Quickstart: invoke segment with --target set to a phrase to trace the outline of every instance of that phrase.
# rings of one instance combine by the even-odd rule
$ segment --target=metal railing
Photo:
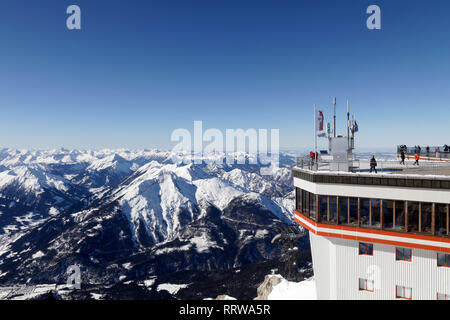
[[[339,162],[322,159],[319,155],[319,158],[314,160],[307,156],[302,157],[298,157],[296,163],[297,161],[297,167],[314,171],[349,171],[351,172],[358,171],[360,167],[360,160],[355,159],[348,162]]]
[[[404,164],[400,163],[400,159],[383,159],[377,160],[377,164],[376,169],[377,173],[402,173],[428,175],[450,175],[450,162],[429,161],[425,160],[419,160],[419,165],[416,165],[414,160],[405,160]],[[369,173],[370,171],[370,159],[353,159],[348,162],[334,162],[326,159],[322,159],[321,159],[320,155],[318,161],[314,161],[309,157],[297,157],[297,167],[313,171],[333,171]]]
[[[397,155],[400,156],[402,150],[404,151],[406,156],[413,156],[418,153],[422,158],[433,158],[442,160],[443,159],[450,159],[450,146],[441,146],[423,147],[417,146],[413,147],[401,146],[397,146]]]

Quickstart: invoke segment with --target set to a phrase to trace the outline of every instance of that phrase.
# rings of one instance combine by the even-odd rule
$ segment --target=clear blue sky
[[[180,127],[192,130],[194,120],[203,120],[205,128],[280,128],[281,147],[292,149],[312,146],[312,106],[315,102],[330,115],[332,96],[338,96],[338,120],[344,127],[345,99],[350,98],[352,111],[356,114],[360,130],[357,142],[358,147],[390,147],[396,144],[449,144],[450,101],[450,0],[411,1],[351,0],[339,1],[311,0],[120,0],[1,0],[0,5],[0,146],[27,148],[84,148],[123,147],[132,148],[171,148],[171,131]],[[82,12],[82,31],[69,31],[66,27],[66,8],[71,4],[80,5]],[[371,3],[381,6],[382,31],[371,31],[366,28],[366,9]]]

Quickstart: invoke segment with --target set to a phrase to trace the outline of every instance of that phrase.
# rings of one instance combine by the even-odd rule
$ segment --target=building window
[[[337,197],[335,196],[329,196],[329,222],[336,224],[337,222]]]
[[[420,232],[425,233],[431,234],[432,228],[432,207],[433,207],[432,203],[421,203],[421,207],[420,226]]]
[[[350,219],[349,223],[352,224],[357,225],[358,223],[358,198],[349,198],[349,219]]]
[[[361,242],[359,244],[359,255],[368,255],[372,256],[373,254],[373,244],[369,243],[365,243]]]
[[[298,188],[295,189],[296,193],[296,210],[300,212],[302,212],[301,207],[301,198],[302,190]]]
[[[396,260],[399,261],[408,261],[410,262],[412,258],[412,250],[408,248],[396,248]]]
[[[374,290],[374,282],[373,280],[361,279],[360,277],[359,282],[359,290],[362,291],[366,291],[373,292]]]
[[[363,226],[370,226],[370,213],[369,215],[370,209],[370,199],[365,198],[361,198],[360,201],[360,225]]]
[[[349,213],[348,208],[348,197],[340,197],[338,198],[339,204],[339,223],[342,224],[347,224],[349,223],[348,219]]]
[[[396,286],[396,298],[406,299],[411,300],[412,298],[412,288],[405,287],[401,286]]]
[[[450,296],[446,294],[437,293],[437,300],[449,300]]]
[[[381,203],[380,199],[371,199],[370,218],[371,222],[370,223],[371,226],[375,228],[380,228],[381,226],[381,213],[380,215],[381,209]]]
[[[302,214],[309,217],[309,199],[310,193],[304,190],[302,190]]]
[[[392,200],[383,200],[383,222],[384,226],[382,227],[389,229],[393,229],[394,227],[394,201]]]
[[[405,201],[395,201],[395,215],[394,213],[395,219],[395,224],[394,229],[400,231],[405,231],[405,227],[406,221],[405,216],[406,218],[405,205]]]
[[[316,221],[316,195],[311,193],[310,194],[310,208],[309,212],[310,214],[310,218],[314,221]]]
[[[420,232],[419,225],[419,202],[408,202],[408,228],[407,232]]]
[[[328,222],[328,196],[319,195],[319,221],[322,222]]]
[[[450,267],[450,254],[441,253],[437,253],[437,265],[440,267]]]
[[[444,204],[436,204],[435,207],[435,235],[440,236],[444,236],[448,235],[447,230],[447,224],[448,226],[447,219],[447,209],[448,205]]]
[[[450,237],[450,204],[444,204],[420,202],[397,200],[362,198],[327,195],[316,195],[300,188],[295,188],[295,209],[302,214],[314,221],[318,221],[329,224],[337,224],[357,226],[362,228],[383,229],[413,233],[419,233],[444,237]]]

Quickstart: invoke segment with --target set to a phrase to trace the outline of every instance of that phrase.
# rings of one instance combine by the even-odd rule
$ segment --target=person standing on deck
[[[315,154],[312,150],[310,153],[311,163],[314,164],[315,160]]]
[[[400,164],[406,165],[405,164],[405,153],[403,149],[402,148],[400,156],[401,158]]]
[[[371,173],[373,169],[375,172],[376,174],[377,172],[376,168],[377,164],[376,160],[374,156],[374,155],[373,155],[370,161],[370,173]]]
[[[413,165],[418,165],[419,167],[419,160],[420,158],[418,153],[416,153],[415,156],[415,161]]]

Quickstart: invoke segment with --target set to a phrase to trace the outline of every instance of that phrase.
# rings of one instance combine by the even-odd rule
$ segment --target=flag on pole
[[[324,119],[323,112],[321,110],[317,110],[316,113],[316,130],[319,131],[323,131],[324,127],[323,122],[324,124]]]
[[[358,126],[356,121],[355,119],[353,126],[352,131],[355,133],[359,131]]]

